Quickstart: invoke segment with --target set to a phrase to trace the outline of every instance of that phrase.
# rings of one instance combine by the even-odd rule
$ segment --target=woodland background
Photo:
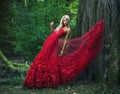
[[[0,0],[0,90],[1,94],[22,94],[20,93],[29,94],[68,94],[120,94],[120,81],[119,83],[120,77],[120,11],[119,13],[120,7],[120,0]],[[72,31],[70,38],[76,37],[80,36],[86,32],[99,20],[104,19],[105,23],[104,42],[103,50],[101,53],[86,70],[83,71],[82,74],[73,81],[61,86],[57,89],[45,89],[39,90],[35,89],[29,90],[25,90],[21,89],[24,78],[27,70],[32,61],[37,54],[40,50],[42,46],[44,41],[50,33],[50,29],[49,26],[51,21],[55,22],[54,29],[58,25],[61,17],[66,14],[70,15],[71,20],[70,24]]]

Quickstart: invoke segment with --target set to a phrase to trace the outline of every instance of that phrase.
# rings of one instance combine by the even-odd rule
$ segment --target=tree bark
[[[120,7],[120,1],[118,0],[79,0],[79,7],[78,11],[77,20],[76,30],[74,34],[75,37],[78,37],[86,32],[98,21],[102,19],[104,19],[105,23],[104,41],[104,45],[103,50],[99,56],[94,62],[94,63],[90,65],[90,67],[84,72],[87,72],[86,78],[94,79],[96,81],[101,81],[109,83],[118,83],[120,78],[120,43],[119,45],[120,37],[120,11],[119,13]],[[84,74],[80,76],[84,76],[86,74]]]

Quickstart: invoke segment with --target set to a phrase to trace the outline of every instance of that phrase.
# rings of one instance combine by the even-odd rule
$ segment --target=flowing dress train
[[[65,34],[64,29],[62,28],[58,31],[60,32],[54,32],[48,36],[44,43],[42,48],[41,50],[35,58],[27,72],[27,74],[24,80],[24,84],[23,82],[24,87],[36,87],[40,88],[51,87],[55,87],[64,83],[72,80],[78,76],[95,58],[100,52],[102,50],[103,40],[103,29],[104,21],[102,20],[100,20],[87,32],[81,36],[76,38],[70,39],[68,40],[67,45],[64,51],[64,55],[61,57],[60,58],[59,54],[62,48],[64,40],[59,37],[66,35]]]

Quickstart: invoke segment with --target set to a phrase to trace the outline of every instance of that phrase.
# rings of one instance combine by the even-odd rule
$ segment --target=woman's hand
[[[53,20],[50,24],[50,26],[53,26],[54,24]]]
[[[51,33],[54,32],[54,28],[53,27],[54,23],[53,20],[50,24],[50,29]]]
[[[63,56],[64,52],[63,53],[62,49],[59,56]]]

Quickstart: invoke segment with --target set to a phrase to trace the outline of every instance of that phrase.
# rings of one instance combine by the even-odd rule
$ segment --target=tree
[[[102,19],[104,19],[105,23],[104,41],[104,45],[102,53],[99,56],[94,62],[95,63],[91,64],[90,68],[86,70],[89,75],[85,75],[91,79],[93,78],[94,80],[99,81],[103,81],[109,83],[114,83],[114,82],[118,83],[120,78],[120,43],[119,45],[120,37],[120,11],[119,13],[120,5],[120,1],[118,0],[79,0],[79,8],[77,18],[76,32],[74,32],[74,36],[77,37],[83,34],[87,31],[98,21]]]

